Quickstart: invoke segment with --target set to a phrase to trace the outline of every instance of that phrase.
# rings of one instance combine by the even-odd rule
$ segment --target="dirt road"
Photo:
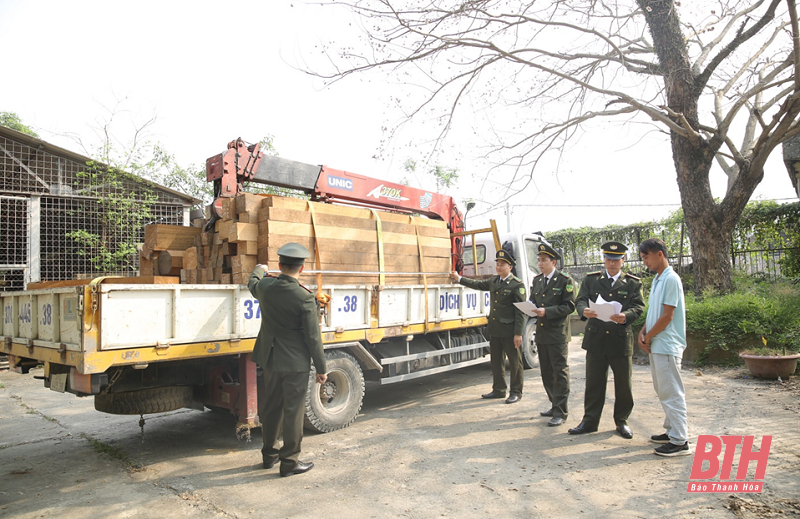
[[[685,369],[692,441],[700,434],[739,435],[774,435],[762,494],[687,494],[692,456],[669,458],[654,456],[648,437],[661,432],[662,410],[652,389],[648,366],[634,366],[635,409],[631,418],[634,440],[625,440],[615,434],[609,401],[598,433],[575,437],[566,432],[581,419],[584,382],[584,357],[577,338],[571,343],[571,415],[566,426],[550,428],[537,412],[548,407],[537,369],[526,371],[525,395],[518,405],[479,399],[479,395],[489,389],[491,378],[488,364],[388,386],[368,385],[362,416],[349,428],[329,434],[306,436],[303,458],[318,465],[308,474],[287,478],[260,468],[260,435],[248,443],[235,439],[233,417],[218,413],[184,410],[147,417],[143,436],[136,417],[110,416],[93,411],[93,401],[47,390],[30,376],[0,371],[0,516],[26,519],[53,516],[76,519],[180,516],[259,517],[644,517],[764,517],[800,515],[800,386],[796,378],[782,383],[746,379],[744,370]]]

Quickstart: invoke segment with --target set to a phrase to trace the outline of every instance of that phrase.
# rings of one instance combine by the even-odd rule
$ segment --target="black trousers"
[[[552,344],[536,344],[540,363],[540,370],[544,388],[552,405],[553,417],[568,418],[568,399],[570,391],[568,356],[568,342]]]
[[[292,470],[298,464],[303,434],[305,402],[309,379],[309,372],[277,372],[272,369],[272,361],[271,356],[268,365],[258,377],[257,383],[258,397],[258,413],[261,424],[263,441],[262,460],[275,462],[280,458],[282,470]],[[278,438],[283,434],[283,445],[279,447]]]
[[[505,358],[508,357],[509,361],[511,383],[510,388],[510,393],[522,395],[524,380],[524,374],[522,362],[521,349],[514,346],[514,341],[513,337],[490,337],[490,360],[493,378],[493,391],[501,392],[505,393],[507,388],[505,376]]]
[[[605,401],[609,366],[613,372],[615,396],[614,411],[614,421],[617,426],[626,425],[634,405],[632,390],[632,356],[607,356],[601,352],[587,350],[586,357],[586,389],[584,401],[584,416],[583,421],[592,426],[598,427]]]

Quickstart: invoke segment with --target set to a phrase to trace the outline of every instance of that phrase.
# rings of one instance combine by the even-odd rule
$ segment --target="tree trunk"
[[[683,131],[671,130],[671,141],[674,161],[687,230],[692,249],[696,293],[701,294],[707,287],[726,293],[732,290],[731,269],[728,254],[728,247],[737,216],[725,219],[720,205],[715,202],[711,190],[709,176],[714,156],[721,143],[719,139],[705,140],[699,131],[698,101],[703,88],[696,83],[678,18],[672,0],[637,0],[642,9],[653,39],[655,50],[662,68],[668,107],[673,116],[673,120]]]
[[[730,218],[725,218],[719,205],[714,201],[708,181],[714,153],[701,141],[693,142],[683,137],[673,135],[673,152],[687,231],[692,248],[693,268],[695,279],[695,292],[698,296],[707,288],[720,292],[728,292],[732,290],[731,268],[729,252],[729,246],[736,219],[733,226]],[[674,254],[678,251],[669,251]]]
[[[794,189],[798,197],[800,197],[800,135],[793,137],[783,143],[783,151],[784,163],[787,169],[788,175]]]
[[[717,225],[712,224],[713,218],[701,219],[692,223],[687,219],[686,224],[692,246],[692,253],[696,295],[701,295],[704,289],[712,289],[718,292],[730,292],[733,288],[731,276],[732,272],[730,260],[730,231],[726,236],[722,236]]]

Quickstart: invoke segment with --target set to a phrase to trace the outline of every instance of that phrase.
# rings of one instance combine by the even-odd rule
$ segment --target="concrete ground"
[[[277,468],[267,471],[260,469],[260,435],[256,429],[252,442],[236,439],[234,418],[223,413],[183,410],[146,417],[143,433],[137,416],[111,416],[94,411],[92,400],[46,390],[33,376],[0,371],[0,517],[31,518],[56,516],[66,519],[149,517],[432,517],[776,517],[800,513],[800,386],[795,378],[782,383],[750,379],[742,369],[684,369],[693,444],[699,434],[730,435],[774,435],[762,494],[686,493],[693,457],[667,458],[655,456],[648,436],[661,432],[663,414],[653,390],[648,367],[635,365],[633,377],[636,405],[630,422],[636,436],[628,441],[615,434],[612,417],[613,384],[599,433],[570,437],[566,430],[581,421],[584,383],[584,357],[578,337],[571,344],[571,415],[566,426],[551,428],[537,413],[548,407],[537,369],[527,370],[524,400],[512,406],[478,397],[490,388],[491,376],[488,364],[387,386],[369,384],[361,416],[351,427],[331,433],[306,435],[302,459],[316,462],[315,470],[303,475],[280,479]]]

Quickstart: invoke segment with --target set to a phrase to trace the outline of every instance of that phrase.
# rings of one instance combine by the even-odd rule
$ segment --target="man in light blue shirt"
[[[688,423],[685,390],[681,375],[682,354],[686,347],[685,304],[682,283],[679,276],[669,265],[666,246],[662,240],[655,238],[643,241],[638,248],[644,264],[648,269],[657,273],[652,283],[649,298],[649,306],[645,327],[640,331],[638,341],[640,347],[649,354],[653,384],[666,416],[664,423],[665,433],[651,436],[651,441],[664,445],[655,449],[655,454],[663,456],[682,456],[691,454],[688,443]]]

